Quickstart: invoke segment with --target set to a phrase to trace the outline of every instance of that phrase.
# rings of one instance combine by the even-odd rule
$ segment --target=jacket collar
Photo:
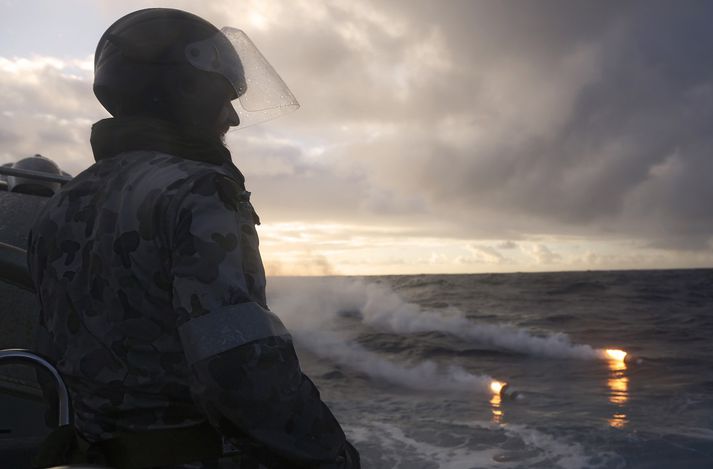
[[[167,121],[154,118],[142,117],[117,117],[100,120],[93,125],[90,140],[95,160],[98,161],[112,157],[125,152],[140,150],[156,151],[173,155],[181,158],[221,165],[227,164],[233,166],[230,152],[217,137],[200,134],[183,129]]]

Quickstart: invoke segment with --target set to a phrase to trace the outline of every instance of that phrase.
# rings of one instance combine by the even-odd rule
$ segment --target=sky
[[[93,163],[89,140],[91,124],[109,116],[92,94],[93,51],[102,32],[115,20],[136,9],[159,6],[188,10],[217,25],[243,29],[284,79],[301,104],[300,110],[268,123],[230,132],[227,141],[263,223],[258,229],[263,259],[269,275],[365,275],[713,267],[713,8],[711,1],[451,0],[335,1],[81,1],[0,0],[0,164],[41,152],[74,176]]]

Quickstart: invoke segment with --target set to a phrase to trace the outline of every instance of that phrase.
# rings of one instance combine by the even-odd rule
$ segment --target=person
[[[94,94],[113,117],[99,121],[92,127],[91,142],[96,162],[64,186],[39,213],[28,240],[28,263],[41,306],[39,349],[55,363],[70,389],[80,456],[65,454],[65,459],[123,467],[360,468],[359,457],[313,383],[301,371],[289,332],[267,305],[264,274],[255,226],[260,223],[241,175],[223,141],[228,128],[272,118],[297,104],[288,89],[243,33],[226,27],[221,31],[202,18],[180,10],[155,8],[132,12],[109,27],[99,41],[95,56]]]

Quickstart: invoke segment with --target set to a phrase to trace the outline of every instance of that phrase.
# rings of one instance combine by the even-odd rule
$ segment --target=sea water
[[[291,329],[304,372],[312,379],[361,455],[364,469],[395,468],[713,468],[713,270],[637,271],[364,277],[270,278],[268,289],[270,306]],[[489,388],[494,379],[522,392],[519,399],[504,399]],[[625,363],[603,357],[602,349],[621,348],[642,361]]]

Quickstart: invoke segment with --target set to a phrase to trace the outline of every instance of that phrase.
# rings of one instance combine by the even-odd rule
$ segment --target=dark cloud
[[[341,149],[335,155],[348,161],[355,173],[364,176],[351,186],[407,199],[415,194],[426,199],[431,212],[478,234],[482,223],[503,234],[506,230],[598,236],[640,237],[660,246],[704,248],[713,231],[713,210],[709,209],[713,104],[713,31],[705,20],[713,15],[713,5],[694,3],[684,9],[667,2],[492,2],[391,3],[380,12],[408,24],[403,34],[393,38],[366,21],[361,25],[370,45],[363,51],[350,50],[334,67],[300,70],[291,62],[287,72],[295,74],[308,106],[318,103],[297,126],[327,133],[333,120],[349,124],[369,122],[385,129]],[[420,41],[435,48],[434,55],[448,62],[440,68],[423,66],[421,81],[408,76],[408,50]],[[332,34],[333,43],[339,43],[340,18],[334,15],[332,29],[320,30],[319,37]],[[303,46],[320,50],[323,41],[311,41],[307,30]],[[406,68],[404,81],[392,80],[400,65]],[[369,73],[370,62],[381,71],[376,76]],[[401,100],[398,93],[410,85],[410,93]],[[397,205],[408,212],[409,204]]]
[[[264,220],[353,222],[404,227],[416,233],[442,237],[522,240],[530,235],[577,236],[595,240],[639,240],[641,245],[677,250],[709,250],[713,228],[713,183],[713,124],[713,3],[688,1],[684,7],[669,1],[496,0],[435,2],[423,0],[384,2],[263,2],[247,1],[235,2],[171,2],[216,22],[243,27],[298,96],[303,108],[289,117],[228,136],[235,160],[244,171]],[[76,170],[89,163],[88,148],[75,144],[88,138],[88,122],[104,117],[93,96],[89,80],[75,80],[49,66],[26,81],[0,74],[0,98],[8,110],[35,111],[65,119],[63,128],[37,117],[3,129],[21,140],[0,137],[7,149],[41,151],[44,144]],[[558,262],[557,254],[543,246],[530,255],[540,263]],[[107,25],[121,14],[107,3]],[[133,1],[121,13],[147,2]],[[497,249],[514,248],[506,242]],[[27,143],[29,133],[39,137]]]

